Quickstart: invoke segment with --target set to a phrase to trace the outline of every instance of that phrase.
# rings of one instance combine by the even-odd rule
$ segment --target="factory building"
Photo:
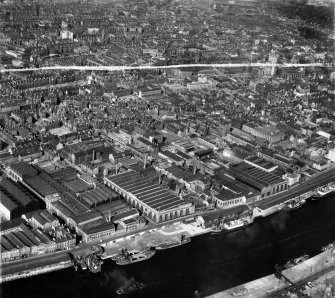
[[[272,172],[278,168],[279,167],[275,164],[271,162],[253,155],[254,156],[250,156],[244,159],[245,162],[253,166],[269,173]]]
[[[119,195],[110,189],[105,186],[101,184],[92,190],[87,191],[83,193],[78,196],[80,199],[87,207],[92,208],[96,207],[105,203],[117,200],[119,197]]]
[[[119,222],[118,226],[118,230],[123,230],[125,232],[133,231],[139,228],[140,226],[140,224],[138,220],[134,218],[130,218]]]
[[[285,134],[281,132],[274,127],[270,126],[260,126],[254,123],[250,122],[250,123],[243,124],[242,129],[243,131],[247,132],[256,137],[258,137],[262,139],[265,139],[271,143],[276,142],[277,142],[284,139]]]
[[[124,173],[112,176],[104,177],[104,183],[124,197],[125,200],[133,206],[138,209],[146,216],[157,223],[166,221],[195,213],[195,208],[193,204],[185,202],[177,197],[173,194],[160,186],[153,183],[143,176],[133,171],[129,171]]]
[[[15,218],[19,217],[24,213],[39,209],[40,204],[39,201],[23,187],[22,184],[14,182],[9,179],[5,178],[0,183],[0,212],[3,217],[9,220]]]
[[[22,182],[25,179],[31,177],[37,176],[38,174],[38,172],[36,168],[29,164],[24,162],[19,162],[21,163],[18,163],[10,165],[10,167],[6,169],[6,171],[9,177],[13,179],[13,180],[17,182],[18,181]]]
[[[113,236],[115,231],[115,227],[113,223],[111,222],[106,222],[98,226],[90,227],[83,227],[80,231],[84,241],[87,242],[100,240],[107,239]]]
[[[269,173],[244,162],[241,163],[236,165],[231,166],[227,171],[226,175],[244,184],[245,184],[259,192],[260,192],[260,198],[264,198],[274,194],[288,189],[288,182],[280,177],[272,173]]]
[[[60,151],[61,156],[62,156],[66,159],[72,163],[77,165],[78,164],[85,162],[91,162],[91,161],[99,159],[103,153],[104,149],[104,141],[96,141],[82,142],[68,146],[64,148]]]
[[[59,220],[54,217],[48,210],[38,210],[36,211],[30,212],[21,216],[34,228],[39,228],[45,231],[47,230],[54,229],[60,226],[60,224]]]
[[[239,194],[237,194],[232,191],[228,189],[223,188],[218,191],[216,191],[212,190],[212,198],[215,203],[216,206],[225,209],[234,207],[239,205],[246,204],[246,197]]]

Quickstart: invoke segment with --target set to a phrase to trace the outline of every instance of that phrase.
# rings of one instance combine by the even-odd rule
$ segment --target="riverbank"
[[[103,259],[110,258],[120,252],[121,248],[126,248],[129,250],[140,250],[146,247],[154,247],[165,242],[176,241],[183,234],[187,237],[193,237],[208,233],[212,230],[198,227],[196,223],[185,224],[175,219],[174,222],[162,224],[157,227],[146,228],[141,231],[133,231],[126,236],[116,236],[113,240],[98,244],[105,247],[105,253],[102,257]],[[33,275],[63,269],[62,265],[58,266],[64,260],[56,260],[53,255],[47,255],[42,257],[49,259],[40,267],[40,260],[32,261],[33,257],[25,260],[21,260],[2,264],[2,279],[0,279],[0,283],[15,279],[23,278],[31,275],[22,274],[23,271],[29,274],[34,271]],[[254,209],[254,218],[261,216],[265,217],[282,210],[284,203],[292,199],[288,193],[287,196],[279,198],[270,202],[257,202],[259,206]],[[91,248],[86,244],[87,248],[77,248],[71,251],[63,252],[63,258],[69,253],[80,254]],[[298,194],[305,199],[311,197],[315,192],[316,188],[325,184],[320,182],[317,187],[304,193]],[[23,264],[26,262],[30,262],[27,268],[19,264]],[[329,178],[322,180],[328,182]],[[330,180],[335,180],[333,176]],[[68,267],[73,266],[69,263]],[[312,187],[309,184],[308,188]],[[95,243],[90,244],[94,245]]]
[[[265,217],[275,213],[279,212],[285,208],[285,204],[293,200],[302,201],[307,202],[305,201],[314,197],[318,197],[318,199],[322,199],[323,196],[318,193],[318,189],[322,187],[327,185],[329,183],[334,183],[335,178],[331,178],[330,181],[315,188],[307,191],[303,193],[299,192],[299,194],[291,198],[283,197],[279,198],[275,201],[269,202],[264,202],[262,205],[262,202],[259,202],[258,206],[254,208],[253,212],[253,216],[254,218],[259,217]],[[325,193],[324,197],[330,195],[333,191],[326,194]]]
[[[323,275],[330,272],[335,271],[335,250],[332,249],[315,256],[293,267],[282,271],[282,275],[286,278],[278,278],[273,274],[261,278],[238,286],[206,297],[210,298],[228,298],[240,296],[245,298],[264,297],[271,297],[276,294],[295,285],[302,285]]]
[[[133,293],[132,297],[160,298],[183,297],[194,297],[194,291],[198,290],[207,296],[274,273],[275,264],[283,265],[289,260],[300,256],[305,253],[314,256],[320,252],[320,248],[334,241],[335,237],[334,205],[335,193],[328,197],[317,201],[308,200],[303,207],[292,212],[280,212],[264,218],[259,218],[251,225],[239,231],[217,235],[207,234],[192,238],[191,242],[181,246],[157,252],[150,260],[119,268],[112,260],[105,260],[100,273],[94,274],[87,271],[75,270],[70,268],[36,276],[2,284],[3,298],[20,297],[25,293],[25,298],[50,298],[69,297],[92,298],[121,297],[114,292],[121,286],[124,278],[128,279],[134,277],[136,281],[143,282],[146,286],[143,290]],[[170,233],[170,229],[166,228],[165,233]]]
[[[208,233],[212,229],[204,229],[199,227],[195,224],[185,224],[181,222],[176,222],[175,224],[163,226],[161,229],[154,229],[123,238],[117,240],[111,241],[107,243],[102,245],[104,247],[105,251],[101,258],[106,259],[110,258],[120,253],[121,249],[134,250],[142,250],[148,247],[155,247],[161,244],[179,240],[183,234],[187,237],[193,237]]]

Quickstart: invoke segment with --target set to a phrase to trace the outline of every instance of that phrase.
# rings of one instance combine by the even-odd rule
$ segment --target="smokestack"
[[[177,185],[176,190],[177,196],[179,196],[181,192],[181,186],[179,185]]]
[[[144,169],[146,169],[147,163],[147,153],[145,153],[144,158]]]

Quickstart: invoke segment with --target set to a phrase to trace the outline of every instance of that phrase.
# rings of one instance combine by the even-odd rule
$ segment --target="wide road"
[[[286,191],[267,198],[263,200],[253,203],[253,207],[258,207],[262,209],[266,209],[290,199],[297,196],[312,190],[322,185],[326,184],[330,182],[335,182],[335,168],[332,168],[327,171],[319,174],[317,174],[306,181]]]

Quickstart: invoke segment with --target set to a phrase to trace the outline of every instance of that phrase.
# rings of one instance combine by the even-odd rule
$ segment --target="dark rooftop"
[[[168,210],[179,206],[185,204],[185,203],[173,194],[168,191],[160,186],[153,183],[141,175],[133,171],[129,171],[124,173],[108,177],[110,180],[123,189],[135,196],[141,201],[150,207],[159,211],[162,210]]]

